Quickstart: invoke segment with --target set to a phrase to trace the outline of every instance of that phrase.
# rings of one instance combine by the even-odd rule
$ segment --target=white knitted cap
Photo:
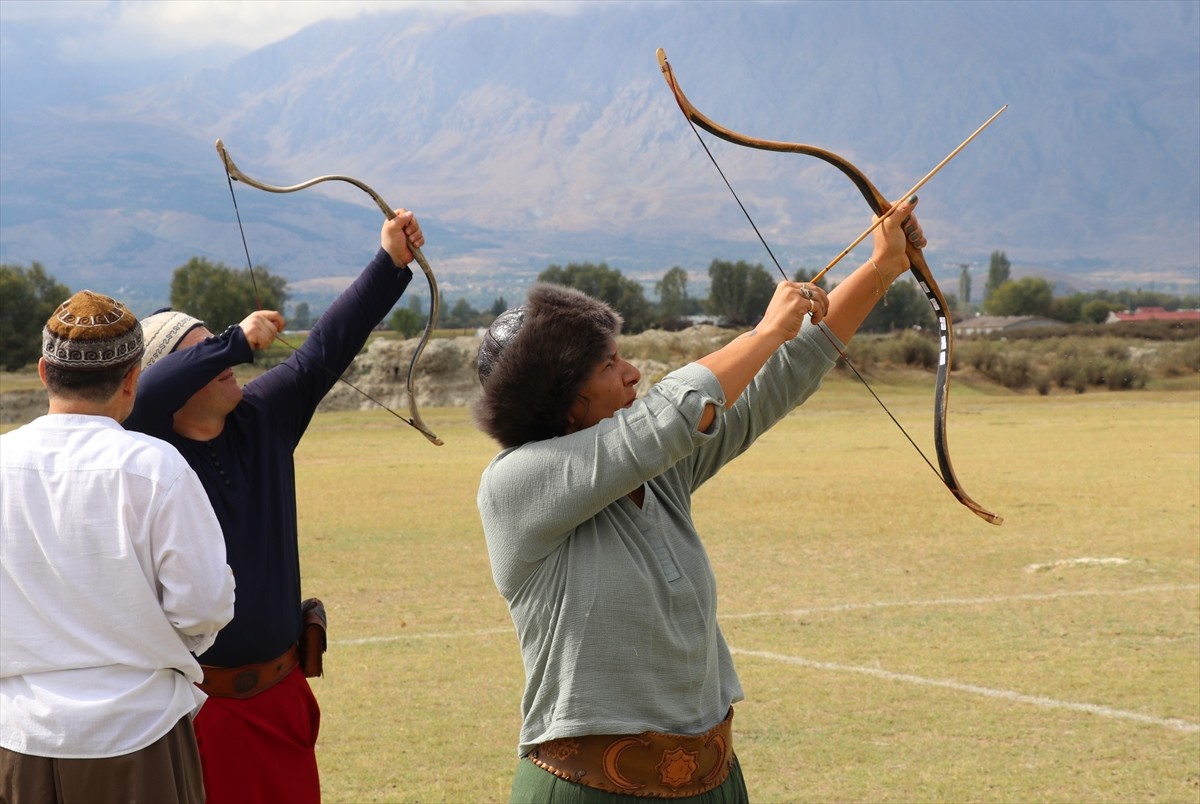
[[[167,310],[152,314],[141,321],[145,348],[142,358],[142,367],[146,368],[162,357],[172,352],[183,338],[193,329],[198,326],[204,326],[204,322],[182,312]]]

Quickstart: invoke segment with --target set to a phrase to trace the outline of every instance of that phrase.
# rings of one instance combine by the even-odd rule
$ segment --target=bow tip
[[[1003,516],[994,513],[981,508],[972,508],[971,510],[978,516],[991,524],[998,526],[1002,525],[1005,522]]]

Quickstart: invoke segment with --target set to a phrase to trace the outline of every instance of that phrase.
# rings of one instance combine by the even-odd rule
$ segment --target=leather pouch
[[[327,646],[326,630],[327,626],[327,619],[323,602],[316,598],[310,598],[302,602],[302,630],[299,639],[299,659],[302,671],[306,677],[323,676],[323,655]]]

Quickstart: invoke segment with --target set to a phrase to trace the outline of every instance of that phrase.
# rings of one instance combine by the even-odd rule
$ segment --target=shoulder
[[[0,462],[6,465],[19,462],[18,459],[31,449],[37,449],[39,438],[38,434],[40,418],[1,435],[0,436]]]
[[[115,445],[125,450],[126,458],[124,462],[126,468],[139,474],[171,484],[181,475],[186,473],[190,468],[187,462],[175,446],[160,438],[140,432],[123,429],[114,435]]]
[[[541,442],[533,442],[532,444],[504,449],[494,457],[483,471],[480,484],[480,492],[506,482],[514,476],[522,475],[531,469],[536,460],[530,461],[524,460],[525,456],[533,457],[535,450],[530,447]]]

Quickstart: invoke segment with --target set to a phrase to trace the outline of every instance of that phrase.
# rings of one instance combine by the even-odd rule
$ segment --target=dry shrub
[[[846,353],[851,362],[860,370],[867,370],[875,366],[902,366],[926,369],[934,368],[938,361],[938,342],[928,334],[907,330],[885,335],[860,335],[855,337]]]
[[[1156,370],[1167,377],[1175,377],[1193,375],[1200,373],[1200,339],[1166,345],[1157,352]]]

